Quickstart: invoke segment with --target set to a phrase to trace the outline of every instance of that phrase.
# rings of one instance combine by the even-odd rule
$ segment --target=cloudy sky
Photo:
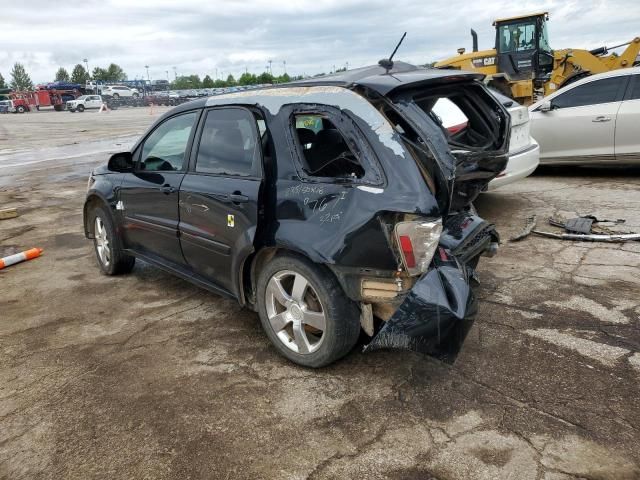
[[[351,67],[370,64],[389,54],[403,32],[409,33],[396,58],[418,64],[453,56],[458,47],[471,48],[470,27],[476,29],[480,38],[480,48],[491,48],[493,44],[492,20],[498,17],[548,10],[551,14],[550,33],[552,48],[592,48],[626,42],[640,35],[640,0],[587,0],[500,2],[491,0],[471,2],[456,0],[227,0],[91,0],[58,2],[49,0],[2,0],[0,10],[0,73],[8,80],[11,66],[17,61],[24,63],[34,82],[52,81],[58,66],[70,69],[87,57],[90,68],[116,63],[122,66],[130,79],[146,77],[145,64],[152,79],[173,78],[175,69],[178,75],[196,73],[200,75],[238,75],[246,70],[261,73],[271,59],[273,74],[281,74],[286,66],[288,74],[311,74],[330,71],[347,63]]]

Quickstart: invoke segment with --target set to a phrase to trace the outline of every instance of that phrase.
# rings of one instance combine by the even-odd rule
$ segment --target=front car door
[[[616,117],[627,84],[628,76],[616,76],[596,80],[571,87],[551,97],[551,111],[545,112],[535,109],[532,113],[531,134],[540,144],[540,163],[567,162],[598,162],[614,160],[614,141]]]
[[[123,213],[124,238],[126,247],[153,258],[170,262],[179,266],[185,263],[180,247],[178,236],[178,192],[186,168],[187,158],[200,110],[178,114],[165,120],[154,129],[134,152],[134,157],[138,157],[134,172],[125,174],[120,188],[118,207]]]
[[[183,181],[180,190],[180,240],[185,259],[193,272],[239,298],[239,274],[244,260],[253,250],[253,243],[258,223],[259,197],[262,178],[262,158],[255,114],[248,109],[237,107],[222,107],[206,111],[195,144],[192,164]]]
[[[100,97],[95,95],[93,95],[88,97],[86,102],[85,103],[85,108],[92,108],[90,109],[96,108],[100,108],[102,104]]]
[[[631,75],[629,86],[625,98],[618,112],[616,124],[615,141],[615,148],[616,162],[625,163],[640,163],[640,136],[639,132],[640,118],[640,74]]]

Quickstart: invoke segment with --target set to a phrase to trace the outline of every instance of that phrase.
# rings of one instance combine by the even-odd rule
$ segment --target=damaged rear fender
[[[471,270],[451,257],[446,261],[434,262],[433,268],[419,279],[396,311],[369,344],[365,347],[365,351],[380,349],[402,349],[424,353],[450,363],[455,360],[477,313],[477,300],[470,286]]]

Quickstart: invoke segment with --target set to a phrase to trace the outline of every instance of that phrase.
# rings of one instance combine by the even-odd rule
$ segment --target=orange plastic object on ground
[[[44,250],[41,248],[33,248],[10,256],[8,256],[0,259],[0,269],[4,268],[17,263],[39,257]]]

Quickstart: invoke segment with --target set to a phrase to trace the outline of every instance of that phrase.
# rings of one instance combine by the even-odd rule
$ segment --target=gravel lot
[[[497,257],[480,262],[480,314],[454,367],[410,352],[353,352],[337,365],[317,371],[300,369],[277,355],[261,330],[255,314],[140,262],[130,275],[112,279],[99,274],[91,243],[82,237],[81,212],[88,170],[133,140],[161,112],[144,109],[117,110],[108,114],[44,112],[21,115],[0,115],[0,207],[18,207],[21,216],[0,222],[0,256],[36,246],[45,248],[41,258],[0,271],[0,479],[168,478],[291,479],[350,478],[435,479],[640,479],[640,299],[640,244],[609,245],[568,242],[531,236],[518,244],[504,242]],[[547,169],[519,183],[482,196],[476,205],[481,215],[497,224],[504,239],[520,230],[527,216],[537,213],[540,224],[551,214],[592,213],[600,217],[627,219],[621,230],[640,231],[640,169]]]

